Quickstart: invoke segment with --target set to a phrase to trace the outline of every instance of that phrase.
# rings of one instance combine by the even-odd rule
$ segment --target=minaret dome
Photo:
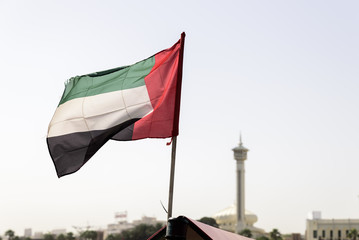
[[[232,149],[234,153],[234,159],[237,161],[245,161],[247,158],[247,152],[250,150],[246,148],[243,146],[242,140],[242,138],[240,135],[240,141],[238,145],[237,147],[236,145],[236,147]]]

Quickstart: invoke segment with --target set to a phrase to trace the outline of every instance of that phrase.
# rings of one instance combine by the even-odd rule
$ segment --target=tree
[[[56,240],[66,240],[66,236],[63,234],[59,234],[58,236],[57,234]]]
[[[88,231],[88,230],[84,232],[79,236],[82,238],[88,240],[96,240],[97,236],[97,232],[95,231]]]
[[[249,229],[245,228],[247,229],[244,229],[238,234],[249,238],[252,238],[253,234],[252,233]]]
[[[259,236],[261,237],[257,237],[256,240],[269,240],[269,238],[265,236]]]
[[[157,224],[156,226],[145,224],[141,224],[132,229],[132,230],[130,237],[132,234],[132,240],[140,240],[149,238],[149,237],[162,227],[162,225],[161,224]]]
[[[66,235],[66,240],[75,240],[75,238],[72,232],[68,232]]]
[[[358,232],[357,229],[353,228],[354,229],[350,229],[347,235],[347,237],[351,239],[352,240],[356,240],[358,236]]]
[[[107,238],[106,240],[124,240],[122,239],[129,240],[142,240],[147,239],[162,227],[162,224],[159,223],[155,225],[141,224],[140,224],[131,229],[124,230],[119,234],[117,234]]]
[[[270,239],[273,240],[282,240],[282,238],[281,233],[277,230],[279,229],[273,229],[270,233]]]
[[[106,238],[106,240],[120,240],[118,236],[119,236],[119,234],[113,235],[115,234],[109,234]]]
[[[15,236],[15,232],[12,230],[10,229],[5,232],[5,236],[9,237],[8,238],[8,240],[13,240]]]
[[[45,235],[44,233],[44,240],[55,240],[55,236],[54,235],[50,233],[46,233]]]
[[[202,217],[202,218],[198,220],[198,221],[214,227],[218,228],[219,226],[214,218],[208,217]]]

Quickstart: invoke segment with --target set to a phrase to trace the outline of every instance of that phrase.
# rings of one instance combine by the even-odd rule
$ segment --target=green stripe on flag
[[[153,56],[149,58],[130,66],[117,68],[96,73],[81,76],[77,76],[70,79],[66,84],[64,92],[59,105],[73,99],[96,95],[110,92],[115,91],[129,89],[145,85],[144,79],[150,72],[155,63],[155,57]]]

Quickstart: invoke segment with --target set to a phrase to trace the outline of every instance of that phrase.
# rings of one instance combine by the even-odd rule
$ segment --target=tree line
[[[143,240],[148,238],[164,226],[159,223],[155,225],[142,224],[138,225],[133,228],[125,230],[118,234],[109,234],[105,240]],[[72,232],[65,234],[61,234],[57,235],[49,233],[43,235],[43,239],[46,240],[96,240],[98,236],[96,231],[87,230],[83,232],[76,238]],[[265,236],[261,236],[256,238],[256,240],[283,240],[282,234],[280,233],[278,229],[274,228],[269,234],[269,237]],[[9,229],[4,234],[7,240],[31,240],[31,237],[21,237],[17,236],[13,230]],[[214,227],[219,227],[214,218],[205,217],[198,220],[199,221]],[[359,236],[358,230],[354,228],[349,230],[346,237],[352,240],[357,240]],[[253,236],[252,232],[248,229],[243,229],[239,234],[246,237],[250,238],[254,237]],[[1,238],[0,236],[0,240],[4,240]]]
[[[140,224],[136,226],[133,228],[124,230],[117,234],[111,234],[107,236],[106,240],[142,240],[147,239],[160,229],[164,226],[163,225],[159,223],[155,224],[157,225]]]
[[[44,234],[43,237],[44,240],[75,240],[76,238],[72,232],[70,232],[65,235],[66,234],[61,234],[57,235],[49,233]],[[10,229],[6,231],[4,235],[7,237],[7,240],[31,240],[31,237],[21,237],[17,236],[13,230]],[[2,240],[1,236],[0,239],[1,240]]]

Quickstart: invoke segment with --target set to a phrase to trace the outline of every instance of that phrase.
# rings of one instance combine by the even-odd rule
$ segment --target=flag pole
[[[170,177],[169,192],[168,209],[168,213],[167,220],[169,220],[172,216],[172,212],[173,198],[174,180],[175,166],[176,150],[177,136],[174,136],[172,140],[172,144],[171,163]]]
[[[172,141],[171,164],[170,176],[169,191],[169,196],[168,205],[167,220],[169,220],[172,216],[173,195],[174,183],[175,166],[176,150],[178,131],[179,118],[180,106],[181,91],[182,81],[183,57],[184,47],[185,36],[185,32],[181,33],[180,45],[179,62],[177,76],[177,84],[175,104],[173,131],[172,137]]]

